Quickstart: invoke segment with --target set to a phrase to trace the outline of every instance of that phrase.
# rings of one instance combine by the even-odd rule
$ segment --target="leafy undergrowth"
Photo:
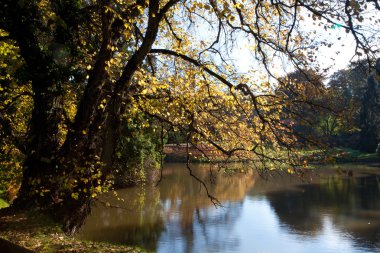
[[[79,240],[65,235],[59,227],[59,226],[46,216],[35,212],[28,213],[21,213],[10,215],[3,215],[0,219],[0,237],[13,243],[34,251],[44,253],[64,253],[68,252],[75,253],[100,252],[98,253],[119,252],[127,252],[132,253],[145,252],[144,250],[134,247],[104,243],[85,241]]]

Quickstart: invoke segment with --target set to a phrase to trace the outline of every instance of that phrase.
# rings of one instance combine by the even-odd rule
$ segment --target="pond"
[[[241,172],[230,175],[226,173],[217,173],[208,165],[192,165],[192,169],[197,176],[208,182],[208,190],[220,200],[221,206],[215,206],[207,197],[204,189],[195,179],[190,177],[185,164],[166,164],[163,171],[164,177],[157,187],[152,186],[130,188],[117,191],[117,197],[113,194],[102,195],[101,202],[96,204],[78,235],[81,239],[142,246],[148,250],[160,252],[329,252],[380,252],[380,166],[346,165],[318,169],[318,173],[308,172],[302,178],[274,173],[261,177],[251,170],[241,167]],[[126,199],[124,203],[116,198]]]

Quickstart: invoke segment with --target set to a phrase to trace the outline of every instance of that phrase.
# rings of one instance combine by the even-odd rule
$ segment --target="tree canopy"
[[[50,210],[57,217],[62,218],[65,230],[73,233],[88,212],[91,199],[111,185],[116,150],[122,127],[132,122],[137,115],[145,115],[184,133],[189,144],[196,146],[206,143],[214,147],[228,158],[234,155],[267,164],[268,161],[295,166],[304,164],[297,155],[296,145],[302,137],[293,127],[291,103],[312,103],[305,97],[286,97],[277,94],[274,80],[281,82],[281,73],[278,69],[280,58],[293,69],[302,72],[310,68],[320,69],[316,64],[318,48],[332,46],[327,37],[319,39],[314,28],[331,29],[343,29],[353,37],[356,44],[355,55],[365,55],[370,67],[378,54],[379,34],[377,30],[380,6],[377,1],[301,1],[297,0],[281,1],[242,1],[130,0],[49,0],[12,1],[6,0],[1,3],[0,13],[1,93],[0,116],[2,141],[7,143],[6,149],[16,150],[23,164],[22,184],[14,205],[23,206],[42,206]],[[236,49],[244,40],[258,68],[243,74],[232,58],[236,57]],[[153,121],[147,120],[138,127],[146,127]]]

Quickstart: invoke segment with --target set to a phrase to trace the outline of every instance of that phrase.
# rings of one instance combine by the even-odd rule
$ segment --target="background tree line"
[[[305,97],[311,98],[309,103],[297,103],[293,104],[295,127],[299,132],[306,136],[317,136],[322,139],[331,147],[343,147],[355,149],[370,153],[375,152],[380,139],[380,130],[378,126],[380,113],[379,108],[379,83],[373,79],[378,78],[379,74],[375,69],[370,69],[366,60],[351,62],[347,68],[339,70],[332,74],[328,79],[324,76],[312,70],[298,71],[291,73],[281,81],[285,82],[279,85],[277,92],[283,95],[285,99]]]

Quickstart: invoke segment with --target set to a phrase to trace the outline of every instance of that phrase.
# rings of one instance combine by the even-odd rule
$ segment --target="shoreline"
[[[48,253],[52,252],[59,253],[73,252],[78,253],[91,253],[118,252],[141,253],[147,253],[144,249],[138,247],[125,245],[118,245],[109,243],[80,240],[65,234],[63,232],[58,225],[45,215],[36,211],[21,211],[13,213],[3,214],[0,209],[0,246],[2,250],[6,249],[5,253],[9,252],[12,253]]]

